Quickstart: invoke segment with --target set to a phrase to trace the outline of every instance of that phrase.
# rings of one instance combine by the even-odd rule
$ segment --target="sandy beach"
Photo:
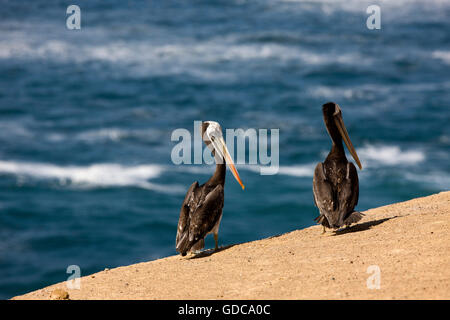
[[[368,210],[361,222],[345,230],[323,234],[319,225],[256,241],[223,247],[218,252],[206,251],[194,256],[174,256],[104,271],[82,277],[80,290],[67,289],[65,281],[12,299],[62,299],[67,291],[69,299],[450,299],[450,190],[430,196]],[[374,270],[380,270],[379,289],[371,287]]]

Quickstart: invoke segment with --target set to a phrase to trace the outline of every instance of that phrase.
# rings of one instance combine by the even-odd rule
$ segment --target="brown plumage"
[[[347,131],[343,122],[341,109],[337,104],[330,102],[322,106],[324,121],[328,132],[332,140],[332,147],[330,152],[324,162],[317,164],[314,172],[313,185],[314,201],[321,214],[314,220],[325,227],[336,229],[346,225],[357,222],[362,218],[362,213],[353,210],[358,203],[359,191],[359,186],[358,175],[355,166],[347,160],[343,145],[343,140],[359,167],[362,169],[361,164],[348,135]]]
[[[215,243],[215,249],[218,249],[218,233],[221,220],[224,201],[224,188],[226,172],[226,167],[225,163],[228,163],[233,174],[240,184],[244,188],[223,140],[220,125],[216,122],[209,121],[203,122],[201,130],[202,136],[205,143],[211,150],[217,162],[215,171],[213,175],[207,182],[200,186],[198,182],[194,182],[188,190],[181,207],[176,238],[176,249],[183,257],[187,252],[201,250],[204,246],[204,238],[210,233],[214,233]]]
[[[197,181],[192,184],[186,195],[181,208],[176,240],[176,250],[184,255],[189,251],[197,251],[203,249],[204,245],[204,237],[212,231],[217,238],[219,226],[222,216],[222,212],[224,201],[225,164],[217,164],[215,173],[206,183],[200,186]]]

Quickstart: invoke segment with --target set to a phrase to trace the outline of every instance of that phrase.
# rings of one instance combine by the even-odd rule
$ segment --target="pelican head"
[[[333,142],[335,142],[342,138],[350,153],[360,169],[362,170],[362,166],[359,159],[355,149],[350,139],[342,117],[342,111],[338,104],[330,102],[323,105],[322,110],[323,108],[324,121],[328,132]]]
[[[222,129],[219,123],[214,121],[202,121],[201,132],[202,138],[205,143],[214,155],[217,162],[220,163],[225,160],[226,164],[228,165],[234,177],[243,189],[245,188],[236,169],[233,161],[230,155],[225,142],[223,138]]]

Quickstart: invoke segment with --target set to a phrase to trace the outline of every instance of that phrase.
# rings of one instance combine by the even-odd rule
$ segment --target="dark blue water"
[[[193,129],[193,120],[216,120],[225,128],[280,128],[280,173],[265,177],[240,165],[239,170],[246,187],[245,191],[228,175],[220,241],[222,245],[258,239],[313,225],[317,210],[313,204],[311,186],[314,165],[325,158],[330,145],[321,117],[321,104],[331,100],[340,104],[348,130],[364,167],[360,173],[360,210],[387,204],[450,189],[450,105],[450,6],[448,1],[279,1],[275,0],[255,1],[0,1],[0,298],[6,298],[67,279],[66,267],[73,264],[80,266],[82,275],[117,266],[130,264],[175,254],[174,243],[179,210],[185,192],[193,181],[205,182],[215,168],[207,166],[178,167],[172,164],[170,154],[175,143],[169,139],[175,128]],[[366,24],[368,4],[380,4],[382,12],[381,30],[367,30]],[[66,7],[77,3],[81,8],[81,30],[71,31],[66,28]]]

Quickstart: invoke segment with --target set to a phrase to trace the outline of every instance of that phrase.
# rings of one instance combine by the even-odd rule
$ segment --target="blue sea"
[[[194,181],[205,182],[214,170],[214,165],[174,165],[171,160],[173,129],[185,128],[192,132],[194,120],[216,120],[225,128],[279,128],[280,169],[278,174],[265,176],[245,165],[237,166],[246,188],[243,192],[228,170],[223,217],[219,237],[220,244],[225,245],[260,239],[313,225],[318,212],[313,203],[312,176],[315,165],[326,157],[331,144],[322,120],[321,105],[332,100],[341,106],[348,131],[364,168],[360,172],[360,198],[357,209],[364,210],[450,189],[450,2],[434,0],[410,1],[321,0],[307,1],[284,0],[160,1],[79,0],[61,1],[0,1],[0,298],[4,299],[65,280],[71,275],[66,272],[68,265],[79,265],[82,276],[109,268],[141,262],[176,254],[174,245],[180,206],[188,188]],[[81,30],[68,30],[66,9],[73,3],[81,8]],[[381,29],[369,30],[366,25],[368,5],[381,7]],[[214,246],[212,237],[207,239],[206,248]]]

